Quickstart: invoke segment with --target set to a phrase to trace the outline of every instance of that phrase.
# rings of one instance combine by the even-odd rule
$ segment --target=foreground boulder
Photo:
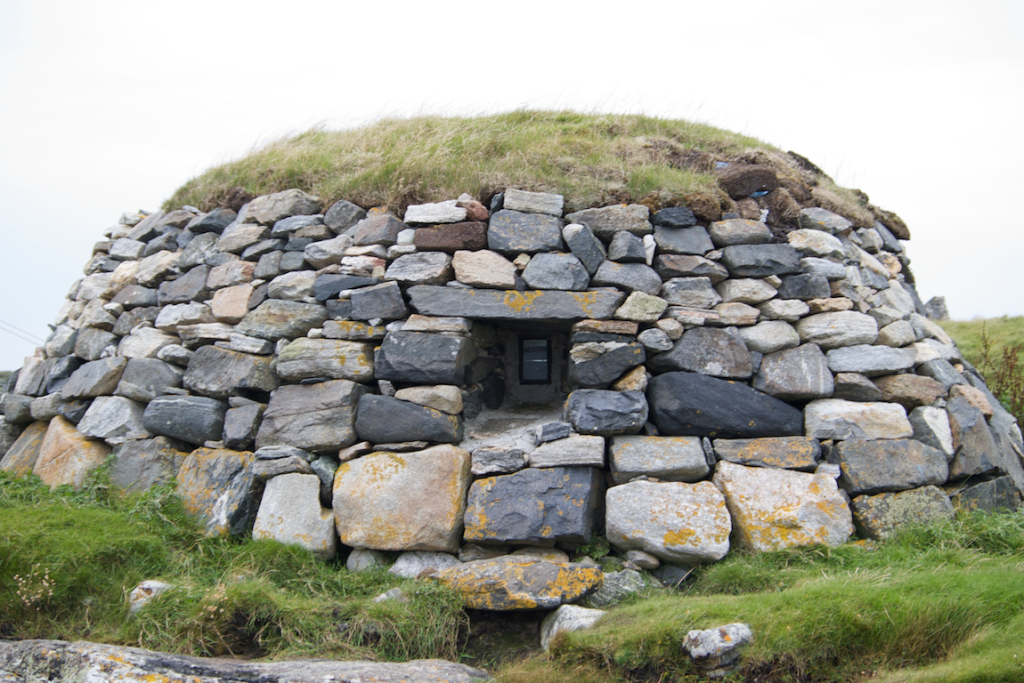
[[[873,539],[880,539],[890,536],[901,527],[910,524],[924,524],[953,519],[954,509],[948,496],[940,489],[934,486],[926,486],[920,488],[894,493],[884,493],[874,496],[864,495],[854,498],[851,503],[858,530],[863,536]]]
[[[470,479],[471,458],[470,453],[449,444],[410,453],[377,452],[342,464],[336,473],[333,488],[333,507],[339,538],[347,546],[380,550],[412,550],[456,552],[461,538],[466,495]]]
[[[693,484],[670,482],[635,481],[609,489],[606,498],[606,531],[609,542],[621,551],[638,549],[669,562],[688,564],[700,564],[719,560],[727,554],[732,523],[722,493],[710,481]]]
[[[300,660],[257,663],[226,659],[205,659],[104,644],[47,640],[28,640],[16,642],[0,642],[0,672],[5,680],[32,683],[39,681],[119,681],[123,683],[142,683],[152,681],[171,683],[224,683],[242,681],[273,681],[277,683],[323,683],[327,681],[362,681],[366,683],[403,683],[409,681],[428,683],[472,683],[492,680],[484,671],[441,660],[416,660],[403,663],[385,663],[361,661]]]
[[[655,377],[650,381],[647,392],[651,418],[662,434],[677,436],[693,436],[725,438],[748,438],[803,435],[803,412],[780,400],[757,391],[744,384],[689,372],[670,372]]]
[[[516,610],[554,609],[563,604],[572,603],[598,590],[603,583],[603,571],[598,567],[585,567],[570,563],[555,563],[528,556],[509,555],[493,559],[473,561],[434,573],[431,577],[461,594],[467,608],[499,611]]]
[[[785,548],[823,544],[836,547],[845,542],[854,531],[850,509],[835,480],[835,465],[823,465],[814,474],[769,468],[754,468],[720,461],[716,468],[714,482],[723,492],[736,529],[738,542],[751,550],[768,551]]]

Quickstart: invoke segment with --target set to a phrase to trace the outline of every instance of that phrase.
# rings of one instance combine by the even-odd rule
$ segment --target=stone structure
[[[525,546],[573,551],[598,534],[651,565],[716,562],[737,542],[758,550],[813,544],[841,545],[854,531],[880,538],[900,524],[948,515],[955,507],[1016,507],[1024,487],[1021,432],[917,296],[903,241],[910,233],[883,211],[873,225],[858,225],[807,200],[789,230],[733,214],[703,222],[682,206],[651,212],[643,205],[596,207],[564,216],[562,196],[509,189],[483,203],[470,197],[407,208],[401,217],[339,201],[329,206],[295,189],[254,199],[239,211],[181,209],[125,217],[95,245],[83,278],[73,284],[48,340],[11,380],[4,401],[2,469],[76,486],[113,451],[115,484],[134,490],[172,481],[211,534],[252,533],[302,545],[327,558],[341,549],[450,554],[421,571],[460,589],[474,606],[496,609],[551,608],[584,598],[601,587],[600,569],[555,559],[500,557]],[[565,409],[538,429],[524,431],[511,407],[540,404]],[[477,424],[497,415],[504,421],[508,442],[482,439]]]

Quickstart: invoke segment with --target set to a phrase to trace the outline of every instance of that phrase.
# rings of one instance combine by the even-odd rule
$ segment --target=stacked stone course
[[[341,200],[328,207],[298,189],[260,197],[241,208],[128,214],[95,245],[83,279],[74,283],[46,344],[13,376],[3,400],[1,469],[75,487],[112,452],[111,480],[121,488],[137,490],[171,482],[210,534],[245,533],[302,545],[328,559],[349,545],[351,567],[376,560],[378,550],[411,553],[407,562],[464,591],[469,604],[489,609],[551,608],[595,592],[609,576],[567,557],[602,533],[634,569],[717,561],[736,543],[757,550],[845,542],[856,529],[867,538],[882,538],[903,523],[949,517],[955,508],[1017,507],[1024,487],[1021,430],[916,296],[904,244],[881,222],[862,227],[821,207],[805,207],[788,233],[737,215],[703,223],[685,207],[650,212],[643,204],[599,207],[564,215],[562,196],[509,189],[485,206],[472,197],[409,207],[402,218]],[[550,386],[565,412],[513,447],[473,441],[466,424],[514,401],[506,341],[524,333],[568,339]]]

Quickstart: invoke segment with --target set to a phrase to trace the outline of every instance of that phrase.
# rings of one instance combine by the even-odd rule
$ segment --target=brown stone
[[[223,288],[217,290],[210,303],[212,314],[218,322],[234,324],[240,322],[249,311],[249,301],[254,288],[251,284],[246,283]]]
[[[981,411],[986,418],[991,418],[993,415],[993,409],[987,397],[981,390],[969,385],[953,385],[949,392],[950,398],[962,397],[969,403]]]
[[[443,251],[449,253],[453,253],[458,250],[467,250],[474,251],[487,249],[487,226],[485,222],[471,221],[420,228],[415,231],[413,243],[420,251]]]
[[[909,411],[919,406],[926,406],[931,405],[937,400],[945,397],[946,393],[943,385],[932,378],[920,375],[906,374],[896,374],[874,379],[874,383],[882,393],[882,401],[898,403]]]
[[[82,487],[88,472],[104,464],[111,450],[106,444],[90,440],[76,430],[74,425],[62,417],[58,416],[52,419],[39,449],[39,455],[32,472],[52,488],[67,484],[77,489]]]
[[[217,266],[210,271],[207,280],[207,287],[212,290],[250,282],[253,278],[256,264],[248,261],[232,260]]]
[[[853,309],[853,300],[843,297],[828,298],[812,299],[807,302],[811,314],[846,311]]]
[[[34,422],[26,428],[0,461],[0,470],[19,476],[22,476],[31,472],[37,461],[40,449],[48,427],[46,422]]]

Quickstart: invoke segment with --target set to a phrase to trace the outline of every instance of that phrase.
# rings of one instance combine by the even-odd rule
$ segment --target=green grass
[[[188,181],[165,202],[165,210],[189,204],[208,209],[224,203],[236,187],[257,196],[295,187],[322,197],[324,208],[342,197],[364,207],[383,206],[401,215],[407,205],[455,198],[465,192],[481,200],[508,187],[564,194],[568,211],[623,202],[642,202],[653,208],[710,203],[730,211],[734,207],[710,171],[714,160],[735,159],[755,153],[759,162],[770,163],[780,176],[813,186],[818,201],[870,226],[873,218],[853,192],[837,187],[828,178],[801,171],[791,157],[756,139],[698,123],[633,115],[608,115],[522,110],[472,118],[430,116],[406,119],[384,119],[362,128],[334,131],[317,128],[270,143],[237,160],[213,168]]]
[[[456,596],[438,585],[404,580],[382,571],[351,574],[339,562],[325,563],[306,551],[269,541],[205,538],[183,511],[177,498],[167,489],[125,499],[111,494],[100,473],[81,493],[63,487],[53,493],[35,477],[16,479],[0,472],[0,633],[2,637],[78,639],[134,645],[164,651],[198,655],[266,655],[401,660],[426,657],[457,658],[457,639],[466,619]],[[133,619],[127,616],[127,593],[145,579],[161,579],[176,586]],[[373,603],[372,598],[393,587],[401,587],[411,598],[408,604],[392,601]]]
[[[167,488],[131,498],[113,495],[100,472],[80,493],[64,488],[52,492],[34,477],[15,479],[0,472],[0,631],[3,637],[85,639],[188,654],[276,658],[315,657],[396,660],[430,657],[458,660],[468,655],[464,637],[467,618],[454,595],[436,585],[398,579],[383,572],[349,574],[340,561],[322,562],[307,552],[272,542],[204,538]],[[498,680],[516,682],[698,680],[679,645],[687,630],[744,620],[756,633],[736,680],[787,681],[1020,681],[1024,676],[1017,653],[1024,653],[1024,513],[974,513],[931,527],[909,527],[889,541],[755,554],[734,551],[724,561],[698,569],[683,592],[652,588],[611,609],[595,629],[560,636],[549,655],[535,653],[513,659],[489,652]],[[177,586],[132,618],[127,613],[126,593],[142,579],[161,579]],[[373,603],[371,598],[399,585],[412,601]]]

